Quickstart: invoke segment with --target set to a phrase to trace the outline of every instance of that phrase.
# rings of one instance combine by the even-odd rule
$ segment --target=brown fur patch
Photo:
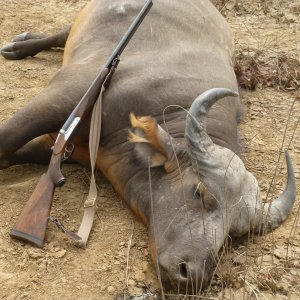
[[[149,249],[153,263],[156,267],[157,266],[158,258],[157,250],[157,246],[153,237],[150,237],[149,242]]]
[[[92,2],[89,2],[84,8],[79,15],[76,20],[73,24],[66,43],[63,58],[63,65],[65,66],[70,64],[73,57],[73,50],[77,48],[74,45],[76,41],[76,36],[83,31],[86,26],[87,20],[91,19],[88,17],[91,13],[91,12],[94,8],[92,4]]]
[[[140,209],[138,205],[138,201],[135,199],[131,199],[130,203],[130,207],[132,211],[136,216],[139,220],[141,222],[146,226],[149,226],[148,221],[146,217],[142,211]]]
[[[147,139],[139,136],[135,134],[130,130],[129,131],[128,138],[130,142],[135,143],[150,143]]]
[[[164,155],[166,155],[166,154],[164,150],[159,141],[158,131],[158,127],[156,122],[155,119],[149,116],[136,117],[132,112],[130,115],[130,121],[133,128],[138,128],[142,130],[145,135],[145,137],[141,137],[134,133],[130,131],[129,134],[129,140],[133,143],[147,142],[151,144],[154,148]]]
[[[151,158],[151,166],[159,166],[163,165],[166,161],[167,160],[166,156],[158,152],[156,152]]]

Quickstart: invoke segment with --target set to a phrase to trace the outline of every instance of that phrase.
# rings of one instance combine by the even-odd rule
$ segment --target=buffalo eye
[[[218,206],[217,202],[215,199],[201,183],[198,183],[200,184],[194,186],[193,191],[193,193],[194,197],[198,199],[198,201],[200,201],[202,208],[203,208],[208,211],[214,211]]]
[[[199,184],[195,186],[194,187],[194,196],[199,199],[202,199],[203,197],[203,195],[200,189],[200,185]]]

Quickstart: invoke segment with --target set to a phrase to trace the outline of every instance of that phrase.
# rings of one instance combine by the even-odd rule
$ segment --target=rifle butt
[[[38,247],[42,247],[44,243],[48,222],[48,218],[50,214],[54,190],[54,184],[50,176],[45,173],[41,177],[35,189],[30,198],[25,205],[21,213],[18,218],[16,223],[10,233],[11,237],[30,243]]]

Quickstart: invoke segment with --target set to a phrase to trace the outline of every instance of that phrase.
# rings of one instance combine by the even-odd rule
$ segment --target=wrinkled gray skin
[[[97,162],[97,166],[136,214],[149,226],[150,247],[158,275],[167,289],[170,285],[195,293],[209,284],[219,251],[228,235],[240,236],[251,230],[258,232],[275,228],[285,220],[291,211],[295,196],[295,181],[292,166],[288,155],[288,189],[270,205],[263,207],[257,182],[253,175],[247,171],[239,156],[238,123],[240,112],[240,101],[236,93],[238,88],[232,65],[233,47],[233,38],[227,23],[208,0],[157,0],[149,14],[122,55],[122,60],[109,88],[104,94],[102,139]],[[4,168],[14,164],[29,162],[48,163],[51,153],[49,147],[53,142],[47,134],[57,132],[82,96],[143,4],[142,0],[93,0],[85,9],[74,24],[70,34],[68,29],[49,38],[29,33],[18,36],[14,42],[2,48],[1,54],[8,59],[21,59],[53,46],[63,46],[69,34],[65,49],[63,65],[45,89],[11,119],[0,127],[0,141],[7,141],[0,144],[0,166]],[[140,128],[132,128],[135,138],[128,142],[129,115],[132,111],[138,116],[153,116],[158,124],[155,131],[159,147],[147,141],[147,132]],[[81,129],[75,141],[76,147],[72,160],[88,166],[87,145],[88,121]],[[188,118],[182,108],[190,109]],[[138,142],[137,137],[145,138]],[[165,109],[169,105],[178,105]]]

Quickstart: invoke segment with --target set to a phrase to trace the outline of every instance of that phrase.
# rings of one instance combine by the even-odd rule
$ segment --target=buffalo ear
[[[171,156],[172,150],[171,140],[172,140],[171,136],[160,127],[157,123],[155,119],[149,116],[136,117],[134,114],[130,114],[130,121],[133,129],[129,131],[129,136],[128,138],[130,142],[135,144],[134,150],[137,159],[142,163],[148,166],[149,162],[151,167],[164,166],[168,161]]]

